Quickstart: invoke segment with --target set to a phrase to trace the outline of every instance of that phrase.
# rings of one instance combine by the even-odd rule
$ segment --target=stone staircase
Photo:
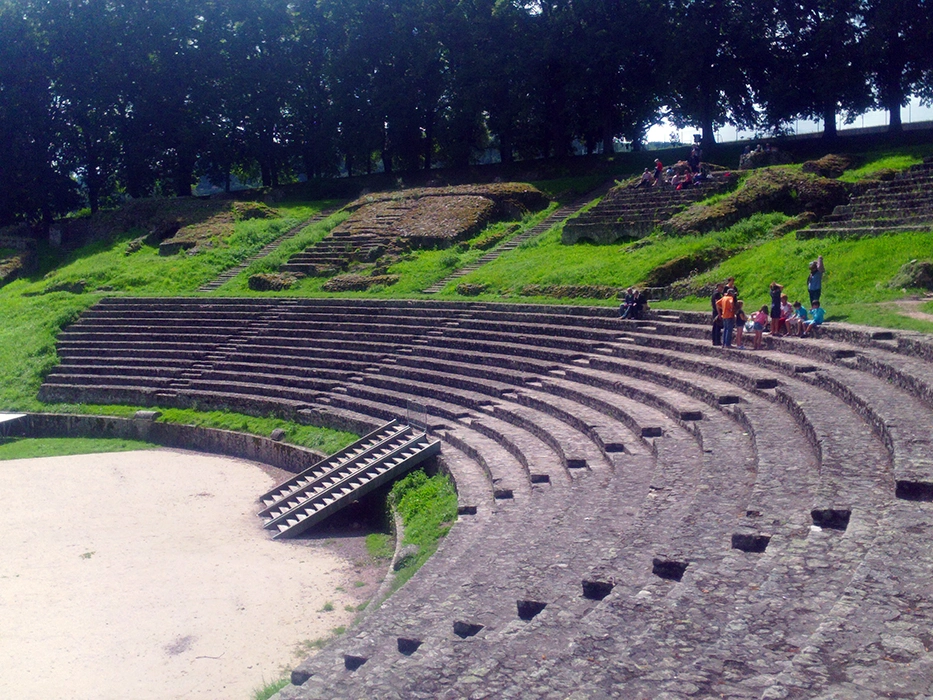
[[[331,207],[323,210],[303,221],[287,231],[273,241],[267,244],[256,253],[235,266],[223,272],[216,278],[198,288],[197,292],[212,292],[241,273],[254,262],[269,255],[283,243],[296,235],[310,225],[323,220],[335,213],[341,207]]]
[[[398,477],[439,452],[440,442],[411,427],[393,420],[339,452],[316,464],[272,489],[258,499],[264,506],[258,515],[264,519],[264,528],[275,531],[274,539],[292,537],[297,535],[381,485]]]
[[[654,229],[691,204],[714,194],[727,191],[736,185],[738,177],[730,173],[713,173],[709,180],[697,186],[679,191],[665,184],[641,189],[630,186],[617,186],[608,193],[599,204],[579,216],[568,221],[563,228],[562,242],[569,245],[586,240],[599,244],[609,244],[621,239],[641,238],[650,234]]]
[[[403,414],[412,399],[426,406],[430,432],[441,440],[438,462],[456,482],[461,515],[436,554],[406,585],[323,651],[299,664],[278,698],[387,697],[737,697],[880,697],[929,695],[933,654],[927,638],[933,619],[933,550],[933,340],[925,334],[826,324],[820,339],[767,338],[765,351],[727,351],[711,346],[706,313],[661,311],[642,321],[620,321],[612,308],[383,300],[121,299],[102,300],[58,336],[59,367],[49,373],[40,391],[42,400],[229,409],[370,433]]]
[[[894,180],[881,182],[859,195],[853,197],[847,205],[837,206],[831,215],[825,217],[817,224],[797,232],[797,238],[812,238],[880,235],[886,233],[918,231],[933,231],[933,158],[927,158],[923,164],[914,166],[898,174]]]
[[[383,212],[374,221],[364,223],[348,221],[338,226],[322,240],[305,250],[291,257],[281,269],[286,272],[298,273],[310,276],[332,276],[345,270],[354,262],[373,262],[396,245],[398,223],[408,210],[407,206],[403,204],[393,206],[389,204],[383,207]]]
[[[530,240],[542,234],[566,219],[593,199],[604,195],[609,189],[610,185],[606,184],[577,198],[569,204],[560,207],[536,225],[498,245],[474,262],[459,269],[422,291],[426,294],[435,294],[441,292],[448,284],[469,274],[489,263],[506,253],[517,248],[526,241]]]

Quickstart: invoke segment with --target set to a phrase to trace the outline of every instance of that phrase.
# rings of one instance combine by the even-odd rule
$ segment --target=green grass
[[[807,302],[806,282],[809,262],[822,254],[827,268],[823,283],[822,301],[827,309],[827,320],[839,319],[833,309],[844,305],[852,307],[903,298],[904,292],[887,285],[903,264],[913,259],[931,255],[930,233],[904,233],[857,239],[823,239],[797,240],[794,234],[767,241],[726,261],[709,273],[699,276],[698,280],[711,282],[733,276],[749,309],[767,302],[768,287],[773,280],[783,284],[790,299]]]
[[[873,177],[878,171],[887,170],[902,170],[922,162],[924,158],[933,154],[933,147],[927,145],[876,151],[865,154],[867,160],[860,167],[851,169],[845,172],[839,179],[846,182],[854,182]]]
[[[265,683],[260,687],[254,690],[251,696],[252,700],[267,700],[272,697],[290,683],[290,677],[286,676],[275,681]]]
[[[350,215],[346,212],[340,211],[322,221],[314,223],[306,227],[295,236],[284,242],[269,255],[253,263],[235,278],[222,286],[216,294],[236,296],[248,296],[284,294],[290,296],[294,295],[300,287],[283,293],[264,292],[260,293],[250,290],[248,286],[248,278],[254,274],[274,272],[292,256],[324,238],[331,230]],[[318,282],[318,287],[325,281],[318,278],[308,278]],[[318,209],[324,209],[323,205]]]
[[[407,581],[437,549],[441,540],[447,533],[456,519],[457,497],[449,478],[444,475],[429,477],[423,470],[415,470],[396,483],[390,492],[390,501],[402,519],[404,526],[403,544],[415,545],[418,549],[418,554],[397,572],[392,587],[394,591]]]
[[[365,542],[368,554],[374,559],[379,560],[391,559],[394,553],[394,543],[393,539],[390,535],[383,533],[372,533],[366,536]]]
[[[22,459],[126,451],[153,449],[159,446],[141,441],[120,439],[82,438],[27,438],[19,439],[0,440],[0,460]]]
[[[771,229],[788,218],[781,214],[759,214],[724,231],[695,237],[672,237],[656,234],[650,238],[651,245],[623,243],[599,246],[587,244],[565,246],[560,243],[561,228],[558,227],[462,278],[462,282],[488,285],[489,291],[479,299],[515,296],[526,285],[600,285],[622,287],[641,282],[648,273],[659,265],[675,257],[718,246],[730,250],[741,250],[753,243],[767,238]],[[586,300],[586,303],[615,304],[615,300]]]

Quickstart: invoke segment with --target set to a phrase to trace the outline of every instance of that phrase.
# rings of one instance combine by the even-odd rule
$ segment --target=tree
[[[670,41],[663,47],[664,57],[670,72],[670,105],[674,122],[680,126],[700,127],[704,146],[714,144],[714,130],[727,122],[743,127],[753,127],[758,122],[758,114],[751,86],[751,71],[759,57],[754,3],[746,3],[739,0],[673,0],[672,13],[676,21]]]
[[[906,105],[912,93],[919,89],[924,64],[930,53],[924,25],[930,22],[929,16],[930,8],[924,6],[923,0],[866,0],[863,10],[864,32],[862,47],[867,65],[871,67],[872,85],[877,106],[889,111],[889,131],[898,132],[902,130],[901,108]]]
[[[7,225],[19,220],[42,223],[47,227],[55,215],[64,213],[80,205],[75,183],[65,173],[61,149],[59,131],[63,124],[51,90],[53,67],[33,26],[19,9],[7,4],[0,4],[0,225]]]
[[[119,148],[117,134],[119,117],[118,106],[122,78],[120,28],[122,19],[118,7],[105,0],[50,0],[31,7],[40,34],[45,56],[51,66],[51,83],[62,120],[62,127],[58,133],[60,147],[66,164],[75,174],[83,188],[92,212],[98,211],[102,198],[112,194],[115,187]]]
[[[776,0],[770,34],[771,52],[766,79],[760,83],[759,101],[765,106],[768,124],[774,129],[797,117],[823,119],[824,137],[830,140],[836,136],[836,117],[841,112],[851,118],[867,109],[872,102],[862,48],[859,43],[862,36],[858,0]]]

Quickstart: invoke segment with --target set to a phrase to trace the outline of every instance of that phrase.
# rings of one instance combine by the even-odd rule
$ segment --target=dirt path
[[[884,303],[885,306],[894,307],[899,314],[905,316],[915,319],[933,323],[933,314],[919,310],[922,306],[933,300],[933,296],[920,299],[902,300]]]
[[[330,541],[273,542],[265,535],[255,514],[255,499],[276,480],[254,463],[170,450],[0,462],[0,490],[6,499],[0,518],[0,697],[95,699],[244,699],[306,655],[295,650],[304,641],[326,637],[334,627],[347,624],[353,616],[343,607],[359,603],[354,585],[358,575],[349,559],[336,555]]]

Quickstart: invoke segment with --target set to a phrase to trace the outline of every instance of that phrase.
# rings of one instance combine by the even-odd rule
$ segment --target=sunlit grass
[[[922,145],[921,146],[905,147],[875,151],[865,154],[865,161],[861,166],[846,171],[839,179],[846,182],[856,182],[860,180],[873,177],[877,172],[885,170],[903,170],[917,164],[922,163],[924,158],[933,154],[933,145]]]
[[[25,438],[21,439],[0,440],[0,460],[22,459],[87,454],[153,449],[157,446],[142,441],[123,439],[78,438]]]

